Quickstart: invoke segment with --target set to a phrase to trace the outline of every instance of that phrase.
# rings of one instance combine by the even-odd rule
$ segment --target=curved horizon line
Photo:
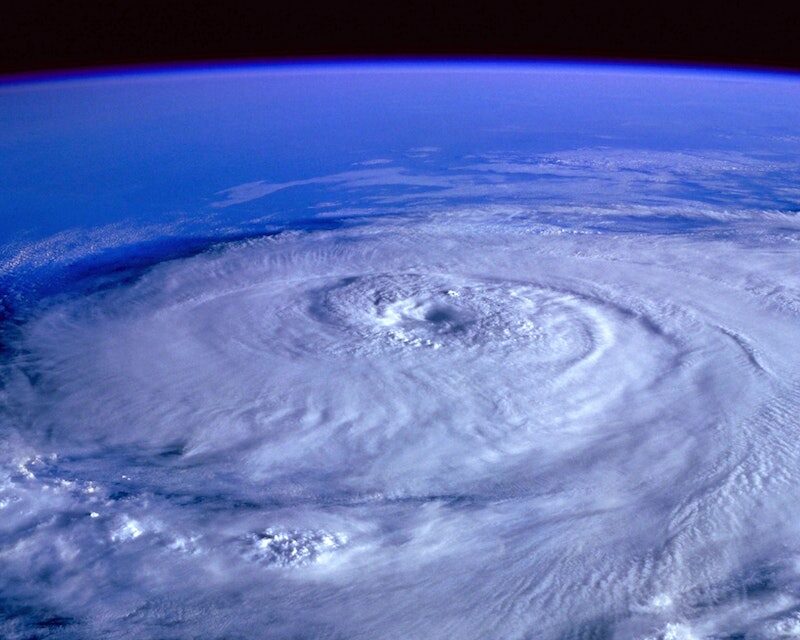
[[[686,59],[560,56],[532,55],[435,55],[416,54],[412,55],[317,55],[286,57],[265,57],[217,58],[88,66],[60,69],[25,71],[0,74],[0,85],[5,86],[120,77],[166,75],[187,72],[255,70],[260,69],[283,70],[345,67],[356,69],[374,66],[391,67],[409,66],[422,68],[426,66],[483,67],[515,67],[538,66],[603,68],[611,70],[645,70],[676,71],[703,74],[730,74],[750,76],[766,76],[796,80],[800,79],[800,68],[751,64],[684,60]]]

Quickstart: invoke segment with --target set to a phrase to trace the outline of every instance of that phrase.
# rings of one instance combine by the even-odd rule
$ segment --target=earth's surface
[[[800,77],[736,72],[522,64],[382,64],[195,69],[7,84],[0,87],[0,221],[2,308],[0,386],[0,637],[11,639],[588,639],[790,638],[800,636]]]

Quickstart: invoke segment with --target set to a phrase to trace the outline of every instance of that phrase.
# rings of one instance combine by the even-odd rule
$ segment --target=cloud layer
[[[443,209],[402,219],[381,216],[364,224],[243,241],[155,266],[131,282],[44,305],[21,329],[14,357],[3,366],[3,475],[0,481],[3,636],[22,637],[39,628],[56,638],[105,637],[525,638],[700,638],[745,633],[758,638],[784,638],[800,625],[800,548],[792,515],[800,506],[797,441],[800,280],[796,267],[798,233],[784,214],[729,216],[723,228],[683,230],[679,223],[642,232],[573,227],[510,205]]]

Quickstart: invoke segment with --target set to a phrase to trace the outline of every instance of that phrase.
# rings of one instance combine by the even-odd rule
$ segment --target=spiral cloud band
[[[177,619],[186,637],[445,638],[598,638],[791,637],[800,632],[800,547],[794,514],[800,504],[798,351],[800,340],[796,221],[781,216],[752,234],[749,219],[729,219],[724,234],[715,229],[645,236],[531,223],[512,214],[463,208],[400,220],[387,217],[313,231],[293,231],[230,243],[154,266],[130,282],[50,302],[20,328],[18,355],[4,369],[6,416],[19,426],[6,437],[3,519],[2,581],[15,584],[19,609],[6,622],[9,636],[35,619],[48,621],[54,637],[161,635]],[[22,608],[26,597],[44,603],[42,611]]]

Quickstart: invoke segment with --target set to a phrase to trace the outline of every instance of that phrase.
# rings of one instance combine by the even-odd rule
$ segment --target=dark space
[[[779,11],[764,3],[708,3],[596,2],[490,2],[456,3],[411,1],[403,2],[255,2],[211,3],[176,0],[169,2],[17,2],[5,4],[0,25],[0,73],[11,74],[82,68],[210,61],[349,57],[477,57],[568,58],[800,69],[800,47],[796,39],[799,10],[785,7]]]

